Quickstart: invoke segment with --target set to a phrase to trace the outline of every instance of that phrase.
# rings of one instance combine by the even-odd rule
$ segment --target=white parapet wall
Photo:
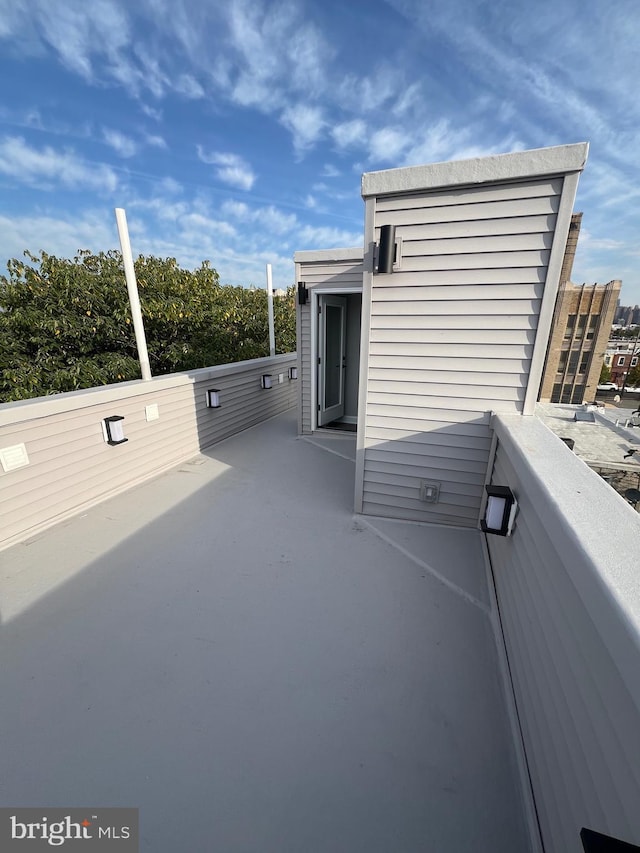
[[[487,535],[500,615],[545,853],[583,853],[579,835],[582,826],[640,845],[640,558],[640,516],[537,418],[501,415],[493,418],[498,444],[491,482],[512,487],[520,505],[512,537]]]
[[[289,368],[298,364],[294,353],[163,376],[66,393],[0,405],[0,483],[2,498],[2,524],[0,528],[0,548],[15,544],[45,528],[196,455],[200,450],[296,405],[296,381],[289,380]],[[104,441],[103,420],[114,415],[125,417],[121,423],[127,442],[113,446]],[[220,408],[207,408],[206,390],[219,390]],[[264,391],[260,377],[271,373],[272,388]]]

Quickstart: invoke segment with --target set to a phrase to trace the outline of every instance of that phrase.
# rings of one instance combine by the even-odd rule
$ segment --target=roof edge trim
[[[588,156],[589,142],[563,145],[470,159],[396,168],[382,171],[363,173],[362,178],[361,193],[364,198],[389,194],[435,189],[452,186],[471,185],[510,180],[525,179],[545,175],[564,174],[583,170]]]
[[[363,261],[364,251],[363,247],[356,247],[354,248],[341,248],[318,250],[303,250],[295,252],[293,260],[297,263],[309,263],[323,261],[347,261],[351,260],[358,261]]]

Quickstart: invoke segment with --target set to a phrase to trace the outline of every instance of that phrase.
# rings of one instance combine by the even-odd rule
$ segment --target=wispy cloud
[[[107,128],[103,128],[103,138],[106,144],[112,148],[118,155],[124,158],[129,158],[135,155],[138,149],[137,145],[133,139],[117,130]]]
[[[60,186],[72,189],[88,189],[100,191],[114,192],[118,185],[118,178],[116,172],[105,164],[89,162],[78,156],[71,150],[57,151],[48,145],[39,149],[29,145],[20,137],[6,137],[0,141],[0,172],[10,177],[17,182],[50,190]]]
[[[217,166],[216,173],[217,178],[227,184],[245,190],[250,190],[256,180],[256,176],[251,167],[242,157],[236,154],[227,152],[208,152],[200,145],[196,145],[199,160],[207,164]]]
[[[321,108],[300,103],[285,108],[281,116],[281,122],[292,134],[294,148],[299,155],[313,146],[322,135],[326,122]]]
[[[334,140],[339,149],[345,149],[351,147],[359,146],[365,143],[367,135],[367,126],[364,120],[360,119],[352,119],[352,120],[340,123],[333,127],[331,133]]]

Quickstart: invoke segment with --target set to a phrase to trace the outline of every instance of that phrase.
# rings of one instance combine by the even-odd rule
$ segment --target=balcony
[[[294,411],[295,383],[286,378],[293,356],[282,357],[0,407],[0,445],[25,444],[30,464],[0,477],[8,496],[2,569],[2,805],[83,805],[140,807],[141,850],[164,851],[345,851],[523,851],[543,849],[579,851],[582,825],[638,843],[640,684],[640,593],[636,571],[640,518],[535,418],[497,416],[493,480],[512,485],[521,504],[516,529],[511,538],[486,537],[478,531],[353,515],[355,436],[338,434],[298,437]],[[109,448],[99,430],[102,417],[124,413],[127,444]],[[213,383],[221,392],[220,410],[206,410],[203,391]],[[143,418],[147,405],[159,405],[156,422]],[[270,391],[259,386],[265,371],[276,379]]]

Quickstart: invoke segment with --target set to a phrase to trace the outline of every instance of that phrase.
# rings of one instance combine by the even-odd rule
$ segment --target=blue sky
[[[126,207],[134,254],[171,255],[189,267],[209,258],[225,283],[264,286],[266,262],[272,263],[276,286],[293,284],[293,251],[362,244],[363,207],[359,192],[360,172],[588,140],[592,148],[575,209],[585,212],[573,281],[623,280],[622,304],[640,303],[640,184],[637,161],[640,150],[640,4],[635,0],[373,0],[264,2],[247,0],[0,0],[0,266],[27,249],[71,257],[79,247],[97,251],[118,246],[113,207]]]

